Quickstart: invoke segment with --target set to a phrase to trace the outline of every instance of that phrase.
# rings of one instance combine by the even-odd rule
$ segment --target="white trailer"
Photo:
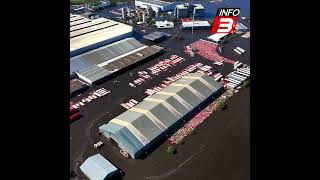
[[[233,88],[237,87],[237,84],[231,83],[230,82],[226,84],[228,85],[226,86]]]
[[[251,72],[250,71],[250,68],[242,68],[242,70],[247,71]]]
[[[238,71],[245,72],[246,73],[250,73],[250,70],[243,68],[239,68]]]
[[[219,81],[223,76],[224,75],[220,75],[216,77],[215,80],[215,81]]]
[[[236,65],[235,65],[233,69],[236,69],[242,65],[244,65],[240,62]]]
[[[237,77],[242,80],[248,79],[247,78],[247,77],[236,74],[234,72],[229,75],[231,75],[235,77]]]
[[[241,82],[245,80],[247,78],[233,74],[229,74],[229,78],[230,76],[231,78],[239,80]]]
[[[240,84],[243,80],[238,77],[237,77],[233,75],[229,74],[228,77],[228,78],[236,80],[240,82]]]
[[[224,79],[226,80],[233,83],[237,84],[237,85],[241,83],[240,81],[234,79],[228,78]]]
[[[250,75],[250,72],[242,69],[237,69],[238,72],[242,72],[247,74]]]
[[[238,75],[243,75],[244,76],[249,77],[249,74],[237,71],[234,73],[240,74]]]
[[[236,47],[236,49],[242,53],[245,53],[245,50],[239,47]]]
[[[242,54],[239,50],[235,49],[234,48],[234,52],[238,53],[240,56]]]

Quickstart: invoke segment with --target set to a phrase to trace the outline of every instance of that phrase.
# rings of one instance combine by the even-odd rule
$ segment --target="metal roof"
[[[222,87],[220,83],[216,82],[213,78],[203,74],[197,73],[190,73],[172,84],[153,95],[144,99],[142,102],[130,109],[111,120],[109,123],[98,128],[108,139],[110,137],[114,139],[122,149],[126,151],[134,158],[138,157],[143,148],[148,146],[161,134],[195,108],[202,102],[212,95],[216,94]]]
[[[158,6],[163,6],[173,4],[172,2],[163,1],[157,0],[135,0],[138,1],[143,2],[151,4],[160,5]]]
[[[167,33],[156,31],[154,32],[153,32],[147,35],[144,35],[143,38],[153,41],[155,41],[165,37],[171,37],[171,35]]]
[[[146,59],[162,51],[163,48],[155,45],[149,47],[147,47],[128,55],[120,58],[116,60],[104,63],[100,63],[102,64],[98,65],[110,72],[115,72],[119,70],[127,67],[142,60]]]
[[[116,42],[99,48],[77,56],[71,58],[70,61],[70,75],[75,72],[88,67],[92,65],[96,65],[112,60],[112,59],[126,54],[134,51],[142,47],[144,47],[144,45],[140,43],[140,42],[133,38],[127,38]]]
[[[91,84],[111,74],[145,59],[146,59],[162,51],[163,48],[155,45],[149,47],[145,46],[139,47],[135,45],[128,43],[131,41],[124,43],[120,43],[124,46],[111,46],[107,48],[98,49],[93,53],[88,53],[72,58],[70,62],[70,68],[82,79]],[[138,48],[131,51],[130,52],[131,48]],[[137,42],[135,39],[133,43]]]
[[[82,79],[91,84],[111,74],[111,72],[107,71],[107,70],[96,65],[92,65],[77,72],[77,75]]]
[[[124,35],[132,33],[133,27],[119,22],[104,18],[100,18],[92,20],[86,18],[79,15],[75,15],[70,18],[70,53],[71,53],[84,48],[88,48],[90,46],[99,44],[100,46],[103,45],[102,42],[123,36]]]
[[[80,167],[80,170],[91,180],[104,180],[112,176],[118,169],[100,154],[96,154],[88,158],[85,161]]]

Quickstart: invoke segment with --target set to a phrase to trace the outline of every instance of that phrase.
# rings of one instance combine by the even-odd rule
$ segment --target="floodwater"
[[[249,163],[250,159],[249,154],[249,126],[250,122],[249,115],[250,110],[249,105],[249,101],[250,89],[240,90],[238,94],[228,100],[228,107],[226,111],[219,112],[197,128],[197,135],[186,138],[186,144],[178,149],[179,153],[173,157],[169,156],[165,153],[166,145],[164,144],[157,148],[149,157],[144,160],[126,160],[110,146],[106,144],[105,147],[97,152],[102,154],[126,173],[125,179],[218,179],[222,180],[227,179],[249,179]],[[128,92],[128,83],[137,77],[136,72],[144,69],[157,62],[166,58],[172,54],[176,54],[187,59],[189,63],[194,62],[201,62],[205,64],[210,62],[198,56],[192,59],[183,52],[185,46],[190,44],[200,39],[207,39],[211,34],[210,29],[194,30],[193,35],[191,30],[182,30],[178,23],[174,29],[163,29],[159,30],[154,27],[134,27],[135,31],[134,37],[141,42],[148,45],[156,44],[165,48],[167,52],[165,54],[131,70],[134,74],[134,77],[129,76],[130,71],[125,73],[116,78],[121,81],[115,85],[110,81],[94,87],[79,97],[74,99],[83,97],[93,90],[102,87],[111,90],[110,95],[87,106],[81,110],[85,117],[82,118],[70,125],[70,149],[70,163],[71,169],[77,169],[76,173],[80,176],[78,166],[90,155],[97,153],[91,145],[96,141],[95,134],[97,127],[124,111],[124,109],[120,109],[119,103],[126,101],[131,98],[141,101],[144,96],[144,90],[157,84],[165,77],[180,71],[189,64],[182,64],[178,66],[169,74],[159,76],[151,82],[147,83],[133,91]],[[250,38],[246,38],[236,37],[223,46],[224,50],[221,55],[227,58],[245,63],[250,65]],[[240,16],[250,16],[250,0],[223,0],[223,2],[218,4],[212,3],[208,1],[191,1],[194,3],[202,3],[206,8],[206,21],[214,18],[217,8],[221,7],[240,8],[241,12]],[[177,40],[173,37],[167,39],[159,43],[153,43],[142,38],[142,36],[155,31],[162,31],[174,35],[179,33],[183,36],[184,40]],[[100,16],[108,18],[116,18],[117,16],[109,13],[110,10],[121,8],[121,5],[97,12]],[[232,70],[232,65],[223,67],[214,67],[220,72],[225,75]],[[248,51],[244,55],[240,56],[232,51],[237,45]],[[250,29],[250,24],[244,22],[239,18],[240,22]],[[105,120],[96,120],[102,116],[108,117]],[[147,33],[142,33],[142,29],[147,30]],[[132,8],[134,3],[127,5]],[[181,169],[176,169],[182,163]],[[169,172],[169,176],[163,177],[163,174],[167,175]],[[189,157],[192,157],[189,162]]]

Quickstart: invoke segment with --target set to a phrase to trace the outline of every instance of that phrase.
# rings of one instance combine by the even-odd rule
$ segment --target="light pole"
[[[194,21],[195,9],[193,9],[193,14],[192,27],[192,38],[193,36],[193,31],[194,25]]]

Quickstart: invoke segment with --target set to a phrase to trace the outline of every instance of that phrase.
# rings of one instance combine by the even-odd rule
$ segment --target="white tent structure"
[[[109,178],[119,170],[106,159],[100,154],[96,154],[88,158],[87,159],[80,167],[80,170],[91,180],[105,180]]]

